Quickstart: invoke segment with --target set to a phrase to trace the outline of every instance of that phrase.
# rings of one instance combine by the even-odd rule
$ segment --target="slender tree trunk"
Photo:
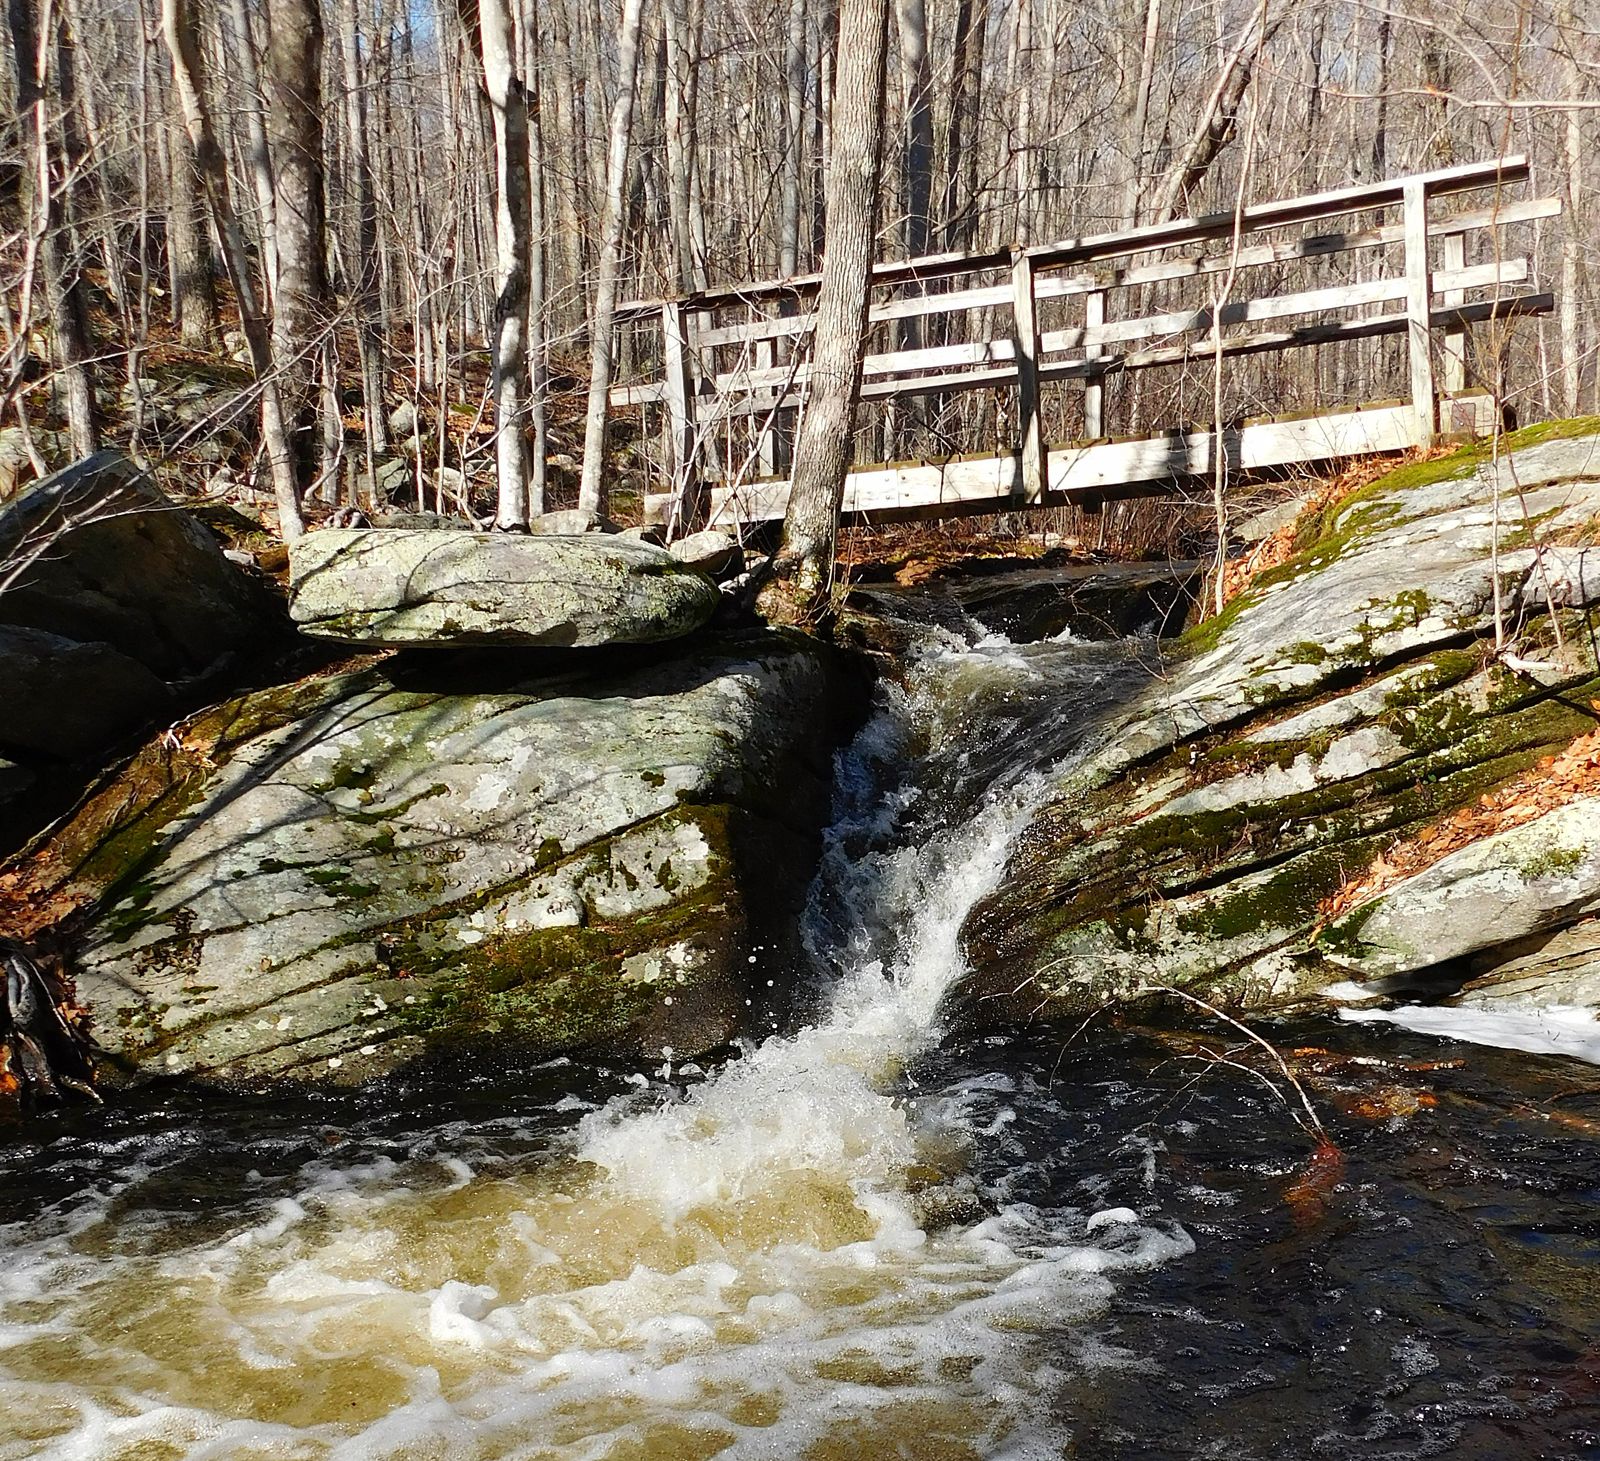
[[[1124,217],[1130,226],[1138,223],[1144,197],[1147,172],[1146,141],[1149,122],[1149,108],[1154,75],[1156,50],[1159,35],[1161,0],[1146,0],[1145,20],[1138,78],[1128,135],[1127,183],[1124,200]]]
[[[461,0],[462,22],[476,46],[493,121],[496,183],[496,300],[493,316],[493,383],[498,496],[495,527],[500,530],[525,530],[528,525],[528,483],[523,420],[523,379],[526,367],[526,330],[529,299],[529,150],[527,95],[517,68],[514,32],[506,0]]]
[[[805,139],[806,0],[790,0],[787,18],[785,56],[784,158],[782,167],[779,230],[779,274],[786,278],[799,272],[801,202]]]
[[[973,248],[976,239],[978,161],[981,144],[979,133],[979,109],[988,22],[988,0],[958,0],[955,25],[952,94],[947,134],[943,211],[945,248],[953,251]]]
[[[1580,409],[1582,350],[1580,312],[1586,227],[1590,221],[1584,215],[1583,171],[1586,159],[1583,110],[1575,107],[1567,110],[1562,120],[1562,136],[1566,206],[1563,220],[1560,318],[1562,403],[1567,415],[1576,415]],[[1574,0],[1562,0],[1558,21],[1561,44],[1565,51],[1564,81],[1573,99],[1584,95],[1584,76],[1578,50],[1581,41]]]
[[[312,386],[321,333],[328,323],[327,243],[324,206],[321,83],[323,40],[320,0],[270,0],[271,30],[266,59],[268,132],[274,176],[278,282],[273,319],[274,357],[280,373],[283,408],[302,492],[315,476],[317,461],[317,396]]]
[[[245,0],[229,0],[229,21],[233,34],[230,55],[236,65],[245,100],[243,111],[245,154],[257,211],[257,231],[261,244],[265,285],[264,300],[269,306],[276,296],[278,269],[275,188],[255,45]]]
[[[833,151],[827,179],[826,243],[813,346],[810,388],[800,427],[778,568],[802,600],[814,600],[829,584],[845,477],[850,463],[853,413],[859,394],[877,221],[881,164],[888,16],[888,0],[841,0],[833,129]]]
[[[343,79],[346,134],[345,172],[355,211],[353,255],[347,267],[361,361],[369,491],[375,491],[374,458],[388,454],[383,386],[386,373],[384,339],[377,320],[379,272],[377,209],[368,142],[367,111],[356,0],[339,0],[338,12]]]
[[[642,15],[642,0],[624,0],[618,44],[618,93],[611,117],[604,208],[591,331],[590,375],[579,501],[580,508],[604,516],[608,505],[605,450],[613,359],[612,333],[619,278],[626,188],[632,136],[638,49]]]

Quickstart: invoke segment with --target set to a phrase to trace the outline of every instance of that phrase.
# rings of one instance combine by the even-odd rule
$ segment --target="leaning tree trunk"
[[[281,379],[280,390],[296,478],[302,493],[316,475],[318,449],[317,396],[313,386],[313,367],[321,355],[320,338],[328,322],[321,91],[323,33],[320,0],[270,0],[271,31],[266,58],[268,133],[273,165],[278,278],[273,315],[273,348]]]
[[[825,253],[816,318],[809,391],[795,451],[794,468],[777,571],[791,581],[797,600],[812,601],[825,591],[831,577],[840,505],[851,453],[853,413],[859,393],[876,229],[881,164],[888,0],[841,0],[833,117],[833,150],[827,175]]]
[[[604,515],[609,504],[604,462],[613,358],[612,337],[625,217],[624,206],[633,127],[638,47],[642,14],[642,0],[624,0],[618,44],[618,93],[611,117],[603,220],[592,321],[590,376],[579,500],[580,509]]]
[[[1238,112],[1251,79],[1256,61],[1285,19],[1290,6],[1283,0],[1260,0],[1232,50],[1228,54],[1204,104],[1192,138],[1167,170],[1159,184],[1146,221],[1159,224],[1176,218],[1203,182],[1218,155],[1233,136]]]
[[[497,186],[496,235],[496,301],[493,319],[493,383],[498,497],[495,527],[500,530],[519,530],[528,527],[527,469],[524,432],[522,383],[526,365],[525,333],[529,300],[530,192],[527,94],[517,68],[512,18],[505,0],[460,0],[461,17],[468,36],[475,46],[493,119]]]

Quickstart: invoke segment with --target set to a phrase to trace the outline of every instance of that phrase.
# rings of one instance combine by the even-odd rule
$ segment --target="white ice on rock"
[[[1600,1065],[1600,1023],[1593,1008],[1554,1005],[1518,1010],[1489,1010],[1466,1007],[1408,1005],[1392,1009],[1340,1009],[1341,1019],[1358,1023],[1389,1023],[1417,1033],[1528,1053],[1564,1055]]]

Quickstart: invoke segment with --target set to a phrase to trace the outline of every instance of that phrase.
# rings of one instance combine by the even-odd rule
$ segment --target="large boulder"
[[[0,846],[22,840],[71,801],[101,754],[152,722],[179,713],[229,674],[290,637],[283,604],[227,559],[217,539],[185,508],[167,498],[126,459],[104,452],[53,474],[0,508],[0,755],[13,762],[9,795],[0,794]]]
[[[0,624],[40,630],[74,641],[105,643],[167,681],[211,672],[224,657],[262,641],[276,628],[278,618],[260,590],[226,559],[216,539],[182,507],[169,499],[125,457],[102,451],[44,479],[0,510]]]
[[[1440,824],[1522,777],[1596,727],[1600,680],[1592,606],[1600,599],[1594,544],[1600,512],[1600,422],[1509,437],[1497,462],[1481,447],[1400,469],[1302,523],[1300,551],[1258,578],[1218,616],[1164,649],[1157,679],[1094,732],[1087,753],[1063,767],[997,893],[976,908],[966,930],[978,1008],[995,1013],[1080,1012],[1164,986],[1183,986],[1234,1006],[1303,998],[1336,981],[1461,962],[1584,916],[1599,891],[1592,840],[1541,851],[1541,840],[1596,817],[1593,801],[1577,801],[1545,823],[1486,841],[1387,891],[1379,908],[1340,918],[1340,891],[1400,846],[1436,838]],[[1513,654],[1494,653],[1496,619],[1519,635]]]
[[[803,637],[754,632],[715,640],[668,664],[597,665],[556,677],[492,656],[390,660],[361,672],[248,696],[197,716],[151,747],[80,812],[32,866],[35,905],[98,899],[78,921],[77,996],[91,1008],[100,1045],[131,1074],[193,1073],[242,1081],[355,1082],[439,1053],[597,1049],[650,1058],[689,1056],[759,1029],[798,961],[791,940],[828,811],[830,754],[855,695],[841,695],[840,659]]]
[[[714,584],[653,546],[607,535],[547,536],[449,531],[331,529],[307,535],[291,546],[291,614],[307,634],[363,644],[398,647],[478,645],[583,647],[651,643],[677,638],[705,624],[720,602]]]

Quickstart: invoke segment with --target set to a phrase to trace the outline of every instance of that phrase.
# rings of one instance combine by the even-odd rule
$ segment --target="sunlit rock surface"
[[[67,828],[52,849],[63,891],[103,892],[77,959],[79,997],[93,1009],[99,1043],[129,1068],[247,1079],[361,1080],[435,1051],[610,1049],[642,1056],[695,1054],[762,1023],[796,961],[774,944],[792,928],[816,855],[841,704],[837,661],[806,639],[751,631],[658,666],[646,655],[558,673],[506,655],[387,663],[339,678],[266,692],[219,707],[180,729],[186,760],[156,744]]]
[[[705,624],[720,601],[713,583],[657,547],[601,533],[541,536],[452,530],[328,529],[306,535],[290,546],[291,614],[306,634],[361,644],[398,647],[482,645],[573,647],[652,643],[678,638]]]
[[[1297,553],[1164,653],[1151,689],[1101,728],[1099,749],[1061,775],[1056,793],[1014,853],[1006,884],[975,911],[966,931],[982,1009],[1015,1016],[1080,1011],[1161,985],[1181,985],[1234,1004],[1266,1004],[1305,995],[1339,978],[1382,976],[1461,960],[1580,918],[1600,900],[1599,813],[1590,801],[1462,854],[1388,890],[1364,926],[1358,913],[1325,929],[1321,904],[1394,845],[1523,772],[1597,726],[1596,605],[1600,592],[1600,421],[1522,432],[1496,462],[1484,446],[1400,470],[1326,510]],[[1517,653],[1497,658],[1493,649],[1496,616]],[[1534,843],[1562,831],[1548,869]]]

